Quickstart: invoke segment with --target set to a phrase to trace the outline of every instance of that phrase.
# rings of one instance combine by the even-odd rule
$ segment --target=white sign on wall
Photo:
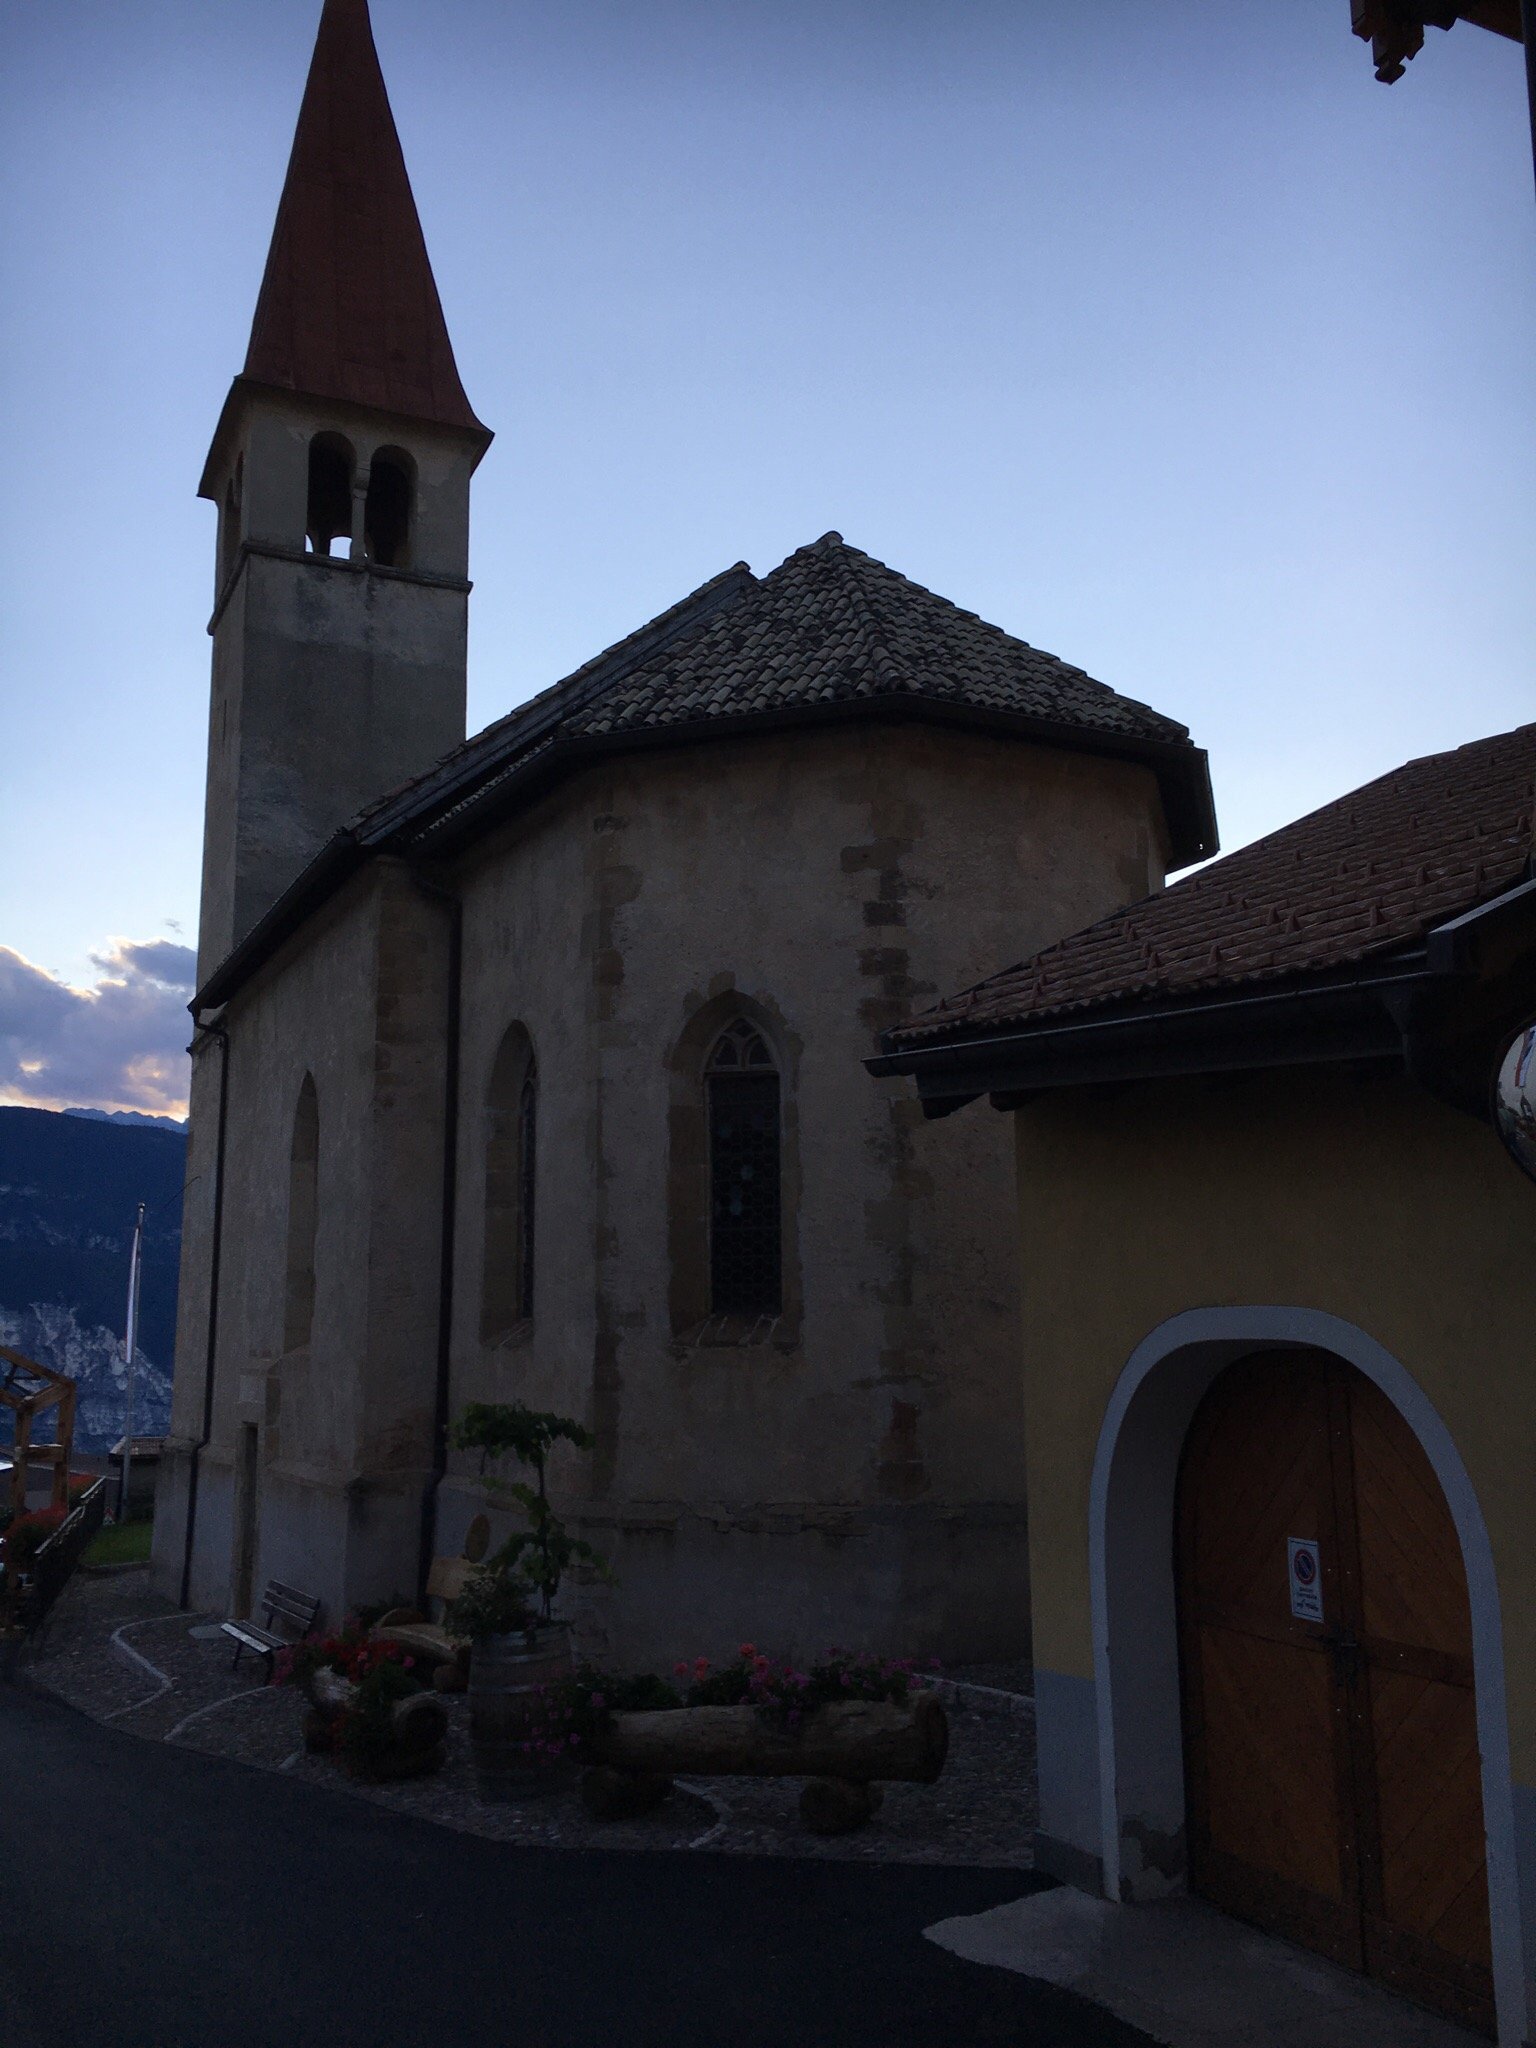
[[[1313,1539],[1288,1539],[1290,1612],[1294,1618],[1320,1623],[1324,1620],[1321,1586],[1321,1574],[1318,1544]]]

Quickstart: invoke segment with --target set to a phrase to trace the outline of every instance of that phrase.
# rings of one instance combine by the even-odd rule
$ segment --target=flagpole
[[[127,1521],[133,1437],[135,1381],[139,1308],[142,1243],[146,1205],[142,1201],[138,1207],[132,1242],[127,1304],[125,1349],[126,1373],[125,1422],[117,1518],[119,1522]]]

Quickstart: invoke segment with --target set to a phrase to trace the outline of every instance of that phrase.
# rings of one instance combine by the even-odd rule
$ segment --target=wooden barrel
[[[531,1638],[523,1634],[477,1638],[470,1657],[469,1696],[472,1755],[480,1800],[497,1803],[564,1786],[574,1776],[575,1764],[563,1768],[529,1753],[528,1746],[537,1717],[539,1691],[569,1678],[573,1667],[568,1628],[559,1623],[537,1631]]]

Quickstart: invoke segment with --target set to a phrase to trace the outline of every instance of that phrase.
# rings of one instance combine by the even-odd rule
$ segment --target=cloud
[[[167,939],[115,941],[90,957],[99,974],[93,987],[76,988],[8,948],[0,947],[0,1102],[50,1108],[81,1107],[131,1110],[178,1117],[185,1116],[189,1066],[185,1049],[191,1029],[185,1005],[193,992],[195,957],[191,948]]]

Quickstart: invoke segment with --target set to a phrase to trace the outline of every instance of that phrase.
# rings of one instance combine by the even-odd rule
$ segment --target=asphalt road
[[[0,2043],[15,2048],[436,2048],[907,2048],[1151,2048],[1144,2036],[1053,1987],[953,1957],[920,1937],[924,1925],[1018,1897],[1038,1882],[1022,1873],[691,1854],[628,1854],[526,1849],[450,1832],[352,1798],[110,1730],[44,1696],[0,1684]]]

